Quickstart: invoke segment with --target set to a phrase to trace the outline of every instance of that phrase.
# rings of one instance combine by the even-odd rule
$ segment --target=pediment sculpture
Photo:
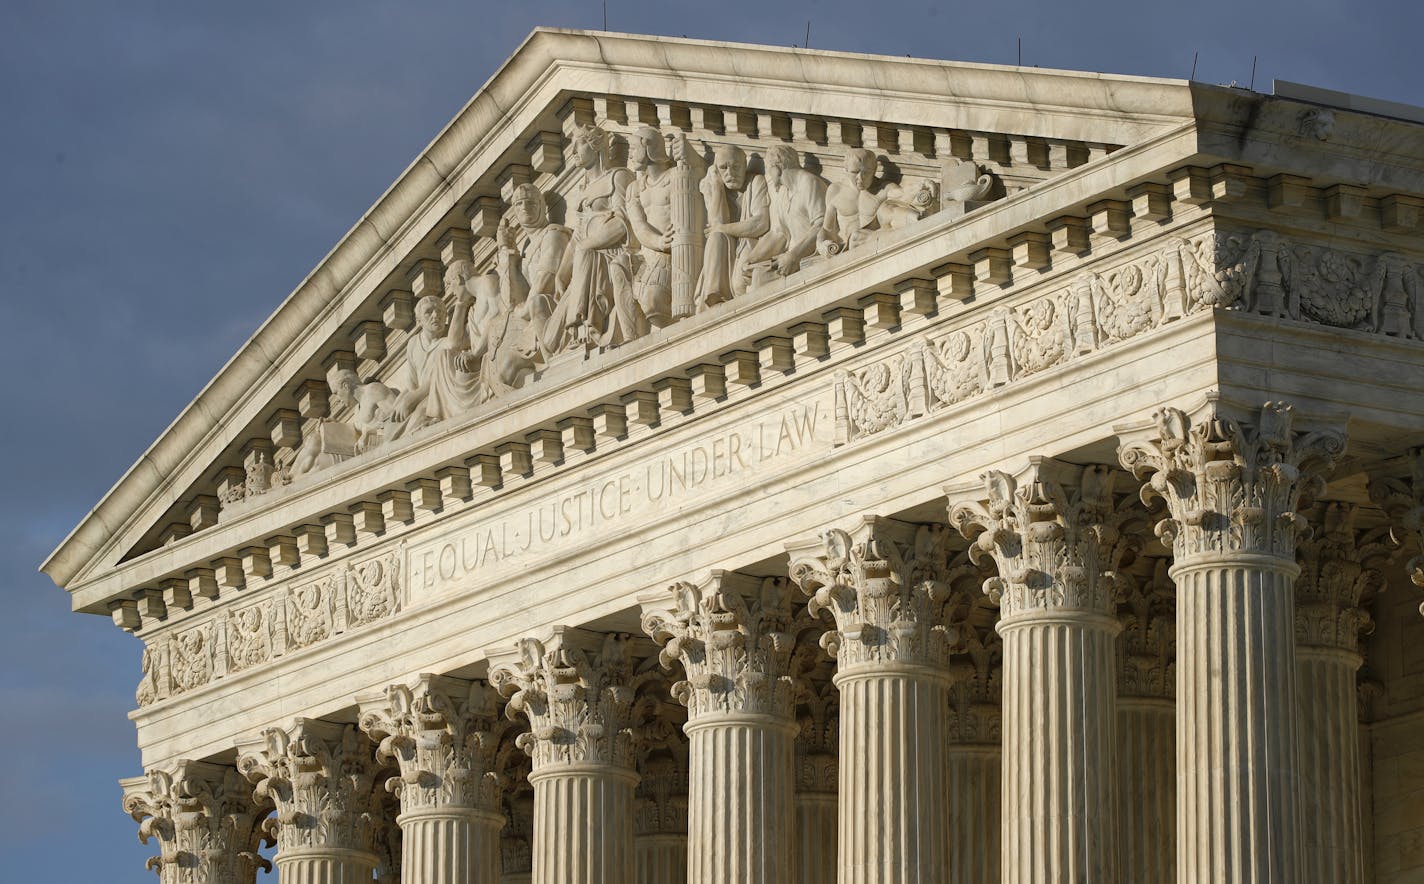
[[[946,160],[938,177],[897,174],[885,156],[865,147],[846,147],[841,166],[822,177],[794,146],[780,142],[755,153],[739,144],[692,142],[683,131],[639,125],[624,133],[602,124],[584,123],[572,131],[573,186],[566,198],[546,193],[533,183],[522,182],[505,193],[509,203],[495,231],[492,255],[480,262],[457,256],[445,266],[443,289],[416,299],[403,368],[384,379],[363,380],[352,367],[331,373],[332,414],[308,430],[290,465],[245,490],[248,497],[403,438],[422,428],[468,414],[538,378],[554,363],[619,346],[841,254],[871,246],[934,213],[962,214],[987,200],[996,180],[971,161]],[[551,219],[550,204],[562,200],[568,205],[564,225]]]

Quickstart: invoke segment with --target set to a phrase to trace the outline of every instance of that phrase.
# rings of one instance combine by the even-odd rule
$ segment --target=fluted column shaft
[[[950,801],[950,840],[947,884],[976,884],[1001,881],[1001,748],[997,745],[951,743],[946,764],[947,790]]]
[[[688,840],[685,835],[667,834],[647,834],[635,836],[636,870],[634,884],[683,884],[687,881],[688,857]]]
[[[798,792],[795,797],[796,812],[794,871],[793,881],[799,884],[835,884],[837,879],[836,864],[838,858],[836,849],[838,826],[837,797],[835,793],[817,792]]]
[[[1177,706],[1178,762],[1178,880],[1293,884],[1300,881],[1297,801],[1299,790],[1295,725],[1296,681],[1292,583],[1298,569],[1293,562],[1270,556],[1243,553],[1200,557],[1174,565],[1171,574],[1178,588]]]
[[[688,880],[705,884],[776,884],[790,880],[793,844],[789,824],[793,814],[793,742],[796,726],[789,716],[723,714],[702,716],[684,726],[690,741]]]
[[[280,884],[370,884],[377,861],[376,855],[365,852],[327,847],[280,850],[274,862]]]
[[[1322,647],[1300,647],[1297,653],[1301,746],[1300,770],[1306,798],[1304,814],[1309,823],[1303,830],[1303,880],[1325,884],[1360,884],[1364,881],[1360,757],[1356,675],[1362,661],[1358,653]]]
[[[534,828],[532,884],[626,884],[634,878],[632,804],[637,775],[630,770],[602,764],[569,764],[534,771],[529,778],[534,790]]]
[[[1121,862],[1121,880],[1133,884],[1171,884],[1176,881],[1176,709],[1174,700],[1165,698],[1118,697],[1117,725],[1120,817],[1124,831],[1120,840]]]
[[[948,864],[948,793],[945,763],[944,712],[948,697],[949,673],[925,667],[885,664],[842,669],[834,677],[840,692],[840,721],[838,865],[842,884],[940,884]]]
[[[396,819],[402,830],[402,881],[426,884],[485,884],[499,879],[499,836],[505,820],[499,813],[469,809],[443,807],[404,812]]]
[[[1004,643],[1003,728],[1005,759],[1003,774],[1003,881],[1009,884],[1094,884],[1116,878],[1114,794],[1112,773],[1116,768],[1114,748],[1116,726],[1114,638],[1120,627],[1115,618],[1083,612],[1035,611],[1001,621],[999,628]]]

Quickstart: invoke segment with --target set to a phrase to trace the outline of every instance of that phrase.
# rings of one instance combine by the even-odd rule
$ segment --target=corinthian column
[[[145,844],[157,837],[161,855],[149,859],[147,867],[156,872],[162,884],[253,884],[258,868],[270,870],[270,864],[257,853],[261,842],[272,843],[262,834],[260,823],[266,812],[255,805],[250,784],[230,766],[183,760],[171,770],[151,770],[146,776],[122,780],[124,810],[140,823],[139,839]]]
[[[966,624],[953,664],[955,679],[950,689],[947,714],[948,772],[952,855],[947,884],[977,884],[1000,881],[1002,816],[1001,811],[1002,703],[1001,697],[1002,641],[991,625]]]
[[[299,718],[290,729],[272,728],[264,731],[261,740],[239,745],[238,769],[256,786],[255,795],[261,801],[276,804],[277,851],[275,862],[281,884],[369,884],[379,860],[376,842],[385,823],[375,783],[378,772],[372,744],[352,726]]]
[[[531,638],[519,640],[515,654],[492,658],[491,683],[509,698],[507,715],[527,718],[531,730],[519,737],[518,744],[532,757],[530,780],[534,790],[534,820],[532,884],[627,884],[634,876],[632,816],[633,791],[638,779],[634,766],[635,741],[629,726],[634,693],[631,683],[633,664],[627,635],[595,633],[568,627],[556,627],[548,643]]]
[[[687,677],[673,686],[672,694],[689,709],[685,731],[689,739],[688,879],[703,884],[783,884],[790,880],[792,866],[794,685],[788,671],[793,647],[791,591],[785,580],[756,578],[716,570],[704,584],[679,583],[671,587],[671,606],[650,603],[643,616],[643,630],[664,647],[659,658],[664,667],[681,666]]]
[[[1295,588],[1300,744],[1301,797],[1307,825],[1303,832],[1303,878],[1321,884],[1360,884],[1365,880],[1357,673],[1362,664],[1359,637],[1372,623],[1362,604],[1365,594],[1381,583],[1382,575],[1372,566],[1382,564],[1392,550],[1383,529],[1361,533],[1353,526],[1359,508],[1350,504],[1332,503],[1322,506],[1312,536],[1302,542],[1299,557],[1302,569]]]
[[[839,807],[838,866],[840,884],[941,884],[949,864],[949,826],[944,713],[950,680],[947,626],[947,557],[943,527],[917,526],[869,516],[851,532],[832,528],[815,542],[787,545],[791,556],[790,578],[811,597],[810,612],[831,611],[836,628],[825,633],[821,644],[838,661],[835,682],[840,691]]]
[[[1175,631],[1175,594],[1166,559],[1158,559],[1151,577],[1141,579],[1127,574],[1120,581],[1119,616],[1124,628],[1118,643],[1118,762],[1120,790],[1122,881],[1138,884],[1169,884],[1176,881]]]
[[[688,799],[689,770],[688,747],[674,724],[664,716],[652,717],[643,730],[638,768],[640,780],[635,791],[634,830],[636,865],[634,884],[684,884],[688,879]]]
[[[1295,560],[1297,534],[1304,521],[1297,511],[1302,495],[1317,487],[1344,447],[1344,433],[1330,431],[1308,434],[1293,431],[1290,406],[1268,402],[1254,427],[1220,416],[1213,405],[1199,421],[1169,407],[1156,412],[1153,439],[1126,443],[1119,450],[1120,461],[1140,477],[1151,477],[1142,495],[1163,498],[1170,515],[1157,525],[1157,535],[1172,546],[1174,562],[1170,572],[1177,589],[1178,879],[1223,884],[1292,884],[1302,881],[1297,730],[1293,584],[1299,570]]]
[[[797,621],[798,640],[792,663],[797,689],[797,714],[798,730],[794,745],[795,791],[795,846],[793,862],[795,884],[836,884],[838,798],[839,691],[833,682],[835,667],[817,642],[825,627],[803,611]]]
[[[1112,492],[1112,471],[1099,465],[1081,469],[1047,459],[1034,459],[1022,482],[997,470],[983,476],[987,503],[969,502],[952,505],[949,519],[974,543],[969,553],[976,560],[992,557],[1000,575],[985,582],[986,595],[1002,609],[997,630],[1003,639],[1003,808],[1002,881],[1010,884],[1112,884],[1118,880],[1114,742],[1116,731],[1114,641],[1120,627],[1115,615],[1115,571],[1130,542],[1119,530],[1125,518]]]
[[[499,719],[495,692],[484,682],[422,674],[411,684],[391,685],[381,697],[361,698],[360,728],[379,743],[378,759],[398,763],[400,776],[389,780],[386,787],[400,799],[400,814],[397,820],[402,833],[401,880],[435,884],[464,884],[496,881],[499,873],[499,834],[503,824],[500,782],[493,764],[502,731],[510,726]]]

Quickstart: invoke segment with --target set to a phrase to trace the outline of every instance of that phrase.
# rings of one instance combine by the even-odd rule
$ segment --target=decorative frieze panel
[[[399,612],[403,603],[401,576],[404,546],[378,556],[344,564],[337,569],[281,587],[266,596],[238,604],[154,639],[145,648],[142,664],[143,675],[135,695],[140,707],[203,687],[215,679],[264,665],[284,654],[314,646],[348,630],[383,620]]]

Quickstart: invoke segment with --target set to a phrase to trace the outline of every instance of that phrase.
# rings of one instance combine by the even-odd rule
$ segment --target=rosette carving
[[[386,789],[400,798],[402,810],[435,807],[460,807],[498,812],[504,784],[498,774],[496,756],[503,734],[513,726],[500,718],[496,692],[485,682],[424,674],[411,685],[397,684],[387,688],[383,702],[364,704],[359,727],[378,743],[377,758],[398,764],[400,775],[387,781]]]
[[[947,603],[951,596],[945,528],[938,525],[913,525],[879,517],[867,517],[852,533],[839,529],[826,530],[818,541],[792,549],[790,579],[810,597],[808,609],[813,616],[829,610],[837,627],[822,634],[821,646],[838,661],[840,670],[863,664],[916,664],[946,669],[953,637]]]
[[[977,563],[988,557],[998,566],[998,576],[988,579],[983,587],[990,601],[1001,606],[1004,618],[1041,611],[1069,610],[1108,615],[1114,612],[1117,570],[1136,554],[1137,539],[1123,527],[1137,515],[1129,499],[1114,493],[1114,472],[1102,464],[1079,468],[1045,458],[1034,460],[1022,483],[1007,473],[993,470],[982,475],[987,500],[954,504],[950,511],[950,521],[971,542],[970,559]]]
[[[731,572],[715,571],[701,586],[681,581],[670,588],[674,610],[647,610],[642,617],[642,629],[662,647],[658,661],[669,670],[680,664],[687,677],[672,686],[672,695],[687,707],[691,719],[722,713],[748,713],[790,716],[795,693],[788,669],[795,638],[792,632],[792,587],[782,578],[753,578]]]
[[[1165,407],[1154,413],[1156,439],[1126,443],[1119,448],[1120,461],[1139,478],[1148,477],[1140,492],[1144,503],[1161,497],[1170,514],[1156,525],[1156,534],[1174,549],[1177,560],[1209,553],[1254,553],[1294,560],[1297,539],[1307,522],[1299,511],[1301,503],[1317,494],[1345,446],[1345,433],[1332,429],[1310,432],[1294,431],[1292,407],[1282,402],[1267,402],[1254,425],[1227,418],[1213,408],[1201,419],[1195,421],[1179,409]]]
[[[123,809],[140,823],[139,838],[145,844],[156,837],[161,854],[148,860],[147,867],[156,872],[162,884],[252,884],[258,869],[270,870],[270,864],[257,852],[262,843],[271,843],[262,832],[261,820],[267,814],[255,804],[249,783],[230,766],[182,760],[171,770],[152,770],[144,777],[124,781]]]
[[[631,725],[635,690],[632,681],[634,663],[628,635],[595,633],[559,626],[548,643],[532,638],[521,639],[516,646],[517,659],[494,668],[489,682],[509,700],[505,714],[515,721],[519,716],[528,720],[531,729],[517,738],[517,745],[531,756],[535,772],[549,765],[585,763],[608,764],[632,769],[637,741]]]
[[[1169,699],[1175,696],[1176,602],[1175,585],[1168,573],[1170,561],[1165,558],[1156,560],[1149,578],[1125,573],[1119,582],[1118,615],[1123,627],[1118,642],[1118,696]]]
[[[379,771],[370,741],[353,726],[299,718],[291,729],[268,728],[258,743],[239,747],[238,770],[256,786],[254,794],[258,801],[276,805],[277,816],[268,822],[269,829],[274,828],[279,851],[298,848],[331,847],[376,854],[381,827],[386,824],[375,785]]]

